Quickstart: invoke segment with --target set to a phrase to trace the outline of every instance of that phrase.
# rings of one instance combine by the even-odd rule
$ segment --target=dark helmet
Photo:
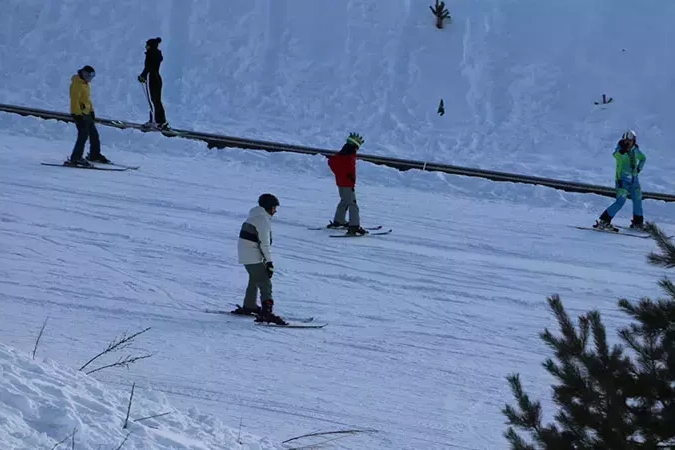
[[[268,210],[274,207],[278,207],[280,205],[279,201],[276,196],[266,193],[260,196],[258,200],[258,205],[267,210]]]

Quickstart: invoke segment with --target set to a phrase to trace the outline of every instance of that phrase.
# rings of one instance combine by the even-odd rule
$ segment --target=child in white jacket
[[[263,194],[259,197],[258,205],[250,210],[248,217],[241,227],[238,242],[238,262],[244,265],[249,275],[249,280],[244,299],[243,305],[232,312],[233,314],[256,315],[256,322],[270,322],[281,325],[287,324],[283,319],[273,314],[273,300],[271,279],[274,273],[271,251],[272,238],[271,219],[276,212],[279,202],[273,194]],[[257,306],[258,290],[260,294],[262,307]]]

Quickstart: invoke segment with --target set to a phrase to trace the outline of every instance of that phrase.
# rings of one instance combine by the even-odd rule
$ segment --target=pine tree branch
[[[657,253],[653,252],[648,255],[647,259],[651,264],[667,268],[671,268],[675,267],[675,247],[668,238],[663,231],[654,224],[650,222],[648,222],[645,227],[657,244],[661,251],[661,253]]]

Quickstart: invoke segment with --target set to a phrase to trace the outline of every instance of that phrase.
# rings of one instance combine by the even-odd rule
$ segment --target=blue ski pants
[[[639,216],[643,216],[642,199],[642,193],[639,181],[637,177],[632,178],[634,179],[621,179],[616,182],[617,192],[617,196],[615,202],[607,208],[607,212],[612,218],[621,210],[625,203],[629,195],[633,204],[633,215]]]

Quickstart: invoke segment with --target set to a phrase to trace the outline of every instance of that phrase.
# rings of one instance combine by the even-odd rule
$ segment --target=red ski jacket
[[[356,180],[356,154],[346,154],[338,153],[328,158],[328,164],[335,176],[336,183],[338,187],[349,187],[354,188]]]

